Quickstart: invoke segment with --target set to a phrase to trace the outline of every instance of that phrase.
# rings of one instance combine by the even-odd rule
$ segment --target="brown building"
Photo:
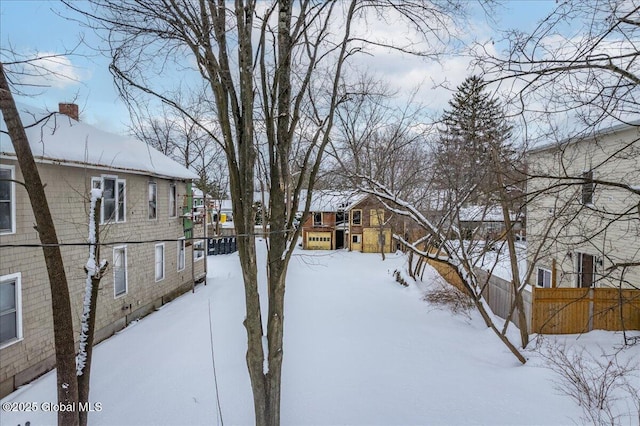
[[[303,224],[303,248],[311,250],[332,250],[345,248],[366,253],[379,253],[382,246],[385,252],[393,252],[398,248],[398,244],[393,240],[393,234],[407,235],[408,230],[407,219],[398,216],[390,211],[374,196],[356,193],[352,191],[320,191],[314,191],[309,216]]]
[[[352,191],[340,191],[316,190],[313,193],[310,209],[310,215],[302,225],[303,248],[311,250],[334,250],[348,247],[349,217],[349,208],[355,202],[363,198],[363,196]]]

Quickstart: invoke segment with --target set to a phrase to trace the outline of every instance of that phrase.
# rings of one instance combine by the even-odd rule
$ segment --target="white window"
[[[110,222],[125,222],[126,218],[126,180],[117,178],[116,176],[104,176],[100,178],[98,177],[92,177],[92,188],[97,188],[102,189],[103,193],[101,212],[101,223]]]
[[[16,273],[0,277],[0,348],[5,347],[22,339],[22,323],[21,300],[21,273]]]
[[[185,240],[186,239],[182,238],[178,240],[177,245],[177,271],[181,271],[185,269]]]
[[[155,245],[155,280],[156,282],[160,281],[164,279],[165,271],[164,263],[165,257],[164,251],[165,245],[163,243]]]
[[[316,226],[321,226],[322,224],[322,213],[320,212],[317,212],[313,213],[313,225]]]
[[[10,234],[15,232],[15,183],[11,181],[15,179],[15,169],[11,166],[0,166],[0,234]]]
[[[194,260],[197,261],[203,259],[205,256],[205,244],[204,240],[201,240],[194,243]]]
[[[587,205],[592,205],[594,196],[595,183],[593,182],[594,176],[593,170],[589,170],[582,173],[582,177],[583,181],[582,186],[582,204]]]
[[[125,246],[113,248],[113,261],[114,283],[114,297],[117,297],[126,294],[128,290],[127,281],[127,254]]]
[[[157,184],[154,182],[148,182],[148,219],[157,219]]]
[[[175,183],[171,183],[169,187],[169,217],[176,217],[177,215],[177,188]]]
[[[551,285],[552,275],[551,271],[543,268],[537,268],[537,281],[536,283],[538,287],[547,288],[551,288]]]
[[[353,234],[352,237],[352,242],[355,243],[360,243],[361,241],[361,234]]]

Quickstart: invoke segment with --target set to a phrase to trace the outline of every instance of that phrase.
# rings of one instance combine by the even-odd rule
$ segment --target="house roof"
[[[34,156],[37,161],[79,167],[93,167],[107,170],[155,176],[164,178],[197,179],[197,175],[186,168],[140,140],[107,132],[59,113],[50,113],[43,110],[22,104],[17,105]],[[7,158],[15,158],[15,151],[6,130],[6,126],[3,119],[0,125],[0,156]]]
[[[353,205],[362,200],[366,195],[355,191],[349,190],[342,191],[338,190],[314,190],[312,194],[310,209],[313,212],[334,212],[340,210],[349,210]],[[303,194],[300,204],[301,210],[304,208],[306,200],[306,194]]]
[[[502,207],[497,206],[489,207],[473,205],[475,206],[472,206],[460,208],[459,215],[460,221],[471,222],[503,222],[504,220]],[[510,217],[513,222],[517,219],[517,215],[511,212]]]
[[[640,135],[640,120],[635,120],[630,122],[616,125],[599,130],[594,133],[593,134],[581,137],[571,137],[558,141],[543,144],[533,148],[528,151],[528,154],[536,153],[563,146],[569,145],[583,141],[592,140],[598,137],[624,132],[635,128]]]

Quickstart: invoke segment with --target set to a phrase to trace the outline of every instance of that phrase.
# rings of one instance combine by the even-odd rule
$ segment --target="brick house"
[[[379,253],[381,243],[385,252],[392,252],[398,248],[392,237],[393,233],[406,234],[409,226],[408,219],[398,217],[391,212],[374,196],[348,191],[337,191],[317,190],[313,192],[309,216],[303,224],[303,248],[313,250],[333,250],[342,248],[367,253]]]
[[[334,250],[348,247],[348,238],[349,226],[348,221],[349,209],[352,204],[362,198],[362,196],[352,191],[317,190],[313,192],[310,208],[310,215],[302,225],[302,230],[303,248],[311,250]],[[304,201],[299,204],[304,205]]]
[[[393,252],[396,246],[393,241],[392,236],[392,232],[400,232],[400,224],[378,199],[371,195],[367,195],[349,207],[349,249],[353,251],[360,251],[364,253],[379,253],[382,247],[385,253]]]
[[[190,289],[196,281],[204,279],[205,241],[192,238],[203,235],[203,224],[193,220],[191,182],[197,175],[140,141],[105,132],[78,121],[78,107],[73,104],[61,104],[59,113],[48,114],[29,107],[18,105],[25,127],[46,116],[45,120],[25,129],[42,178],[60,243],[86,243],[88,233],[88,195],[91,188],[103,188],[100,222],[101,257],[110,263],[100,285],[96,323],[96,343]],[[10,140],[4,132],[0,137],[0,216],[0,368],[0,397],[55,367],[50,287],[30,203],[25,188],[9,180],[20,182],[23,178]],[[76,336],[78,332],[85,282],[84,266],[88,256],[88,246],[63,246],[61,250],[69,286]]]

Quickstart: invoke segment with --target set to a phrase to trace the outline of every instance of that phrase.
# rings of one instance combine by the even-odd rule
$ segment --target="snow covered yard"
[[[287,282],[282,408],[282,424],[295,425],[365,424],[370,425],[555,425],[574,424],[583,413],[574,402],[554,389],[554,376],[536,352],[527,352],[530,361],[523,367],[473,312],[470,318],[433,307],[422,300],[424,288],[440,278],[428,269],[424,284],[402,287],[393,280],[392,272],[405,266],[404,255],[389,255],[383,263],[379,255],[342,251],[298,251],[292,260]],[[237,254],[209,257],[209,284],[185,295],[95,347],[90,400],[100,403],[101,411],[89,414],[90,425],[162,425],[219,424],[211,349],[210,326],[212,331],[219,398],[224,424],[253,424],[252,396],[245,361],[244,298]],[[55,401],[55,375],[51,373],[6,397],[2,402],[36,402],[36,413],[0,413],[2,426],[56,424],[56,413],[43,411],[42,403]],[[572,336],[560,338],[598,351],[620,343],[620,337],[612,333],[596,332],[577,338]],[[623,355],[640,358],[638,344]],[[264,243],[257,244],[264,262]]]

